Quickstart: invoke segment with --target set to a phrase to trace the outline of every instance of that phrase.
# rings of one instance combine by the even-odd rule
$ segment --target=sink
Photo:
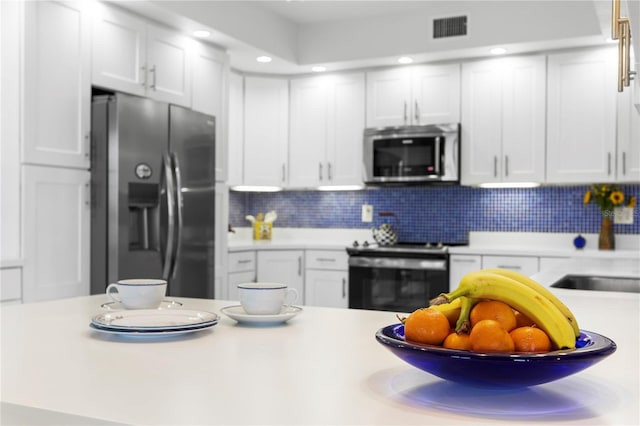
[[[556,288],[602,291],[612,291],[621,292],[640,293],[640,277],[619,277],[597,276],[575,275],[567,275],[551,285],[551,287]]]

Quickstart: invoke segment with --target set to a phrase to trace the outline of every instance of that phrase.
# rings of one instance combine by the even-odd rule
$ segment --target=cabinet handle
[[[147,67],[145,66],[141,66],[141,73],[143,77],[140,84],[144,87],[146,87],[148,78],[147,73]]]
[[[89,159],[91,154],[91,143],[90,132],[87,132],[84,136],[84,140],[85,150],[84,157],[87,159]]]
[[[238,260],[237,263],[240,264],[246,264],[251,263],[251,260],[249,259],[246,259],[242,260]]]
[[[342,278],[342,297],[343,299],[346,298],[346,279],[344,278]]]
[[[319,164],[319,179],[321,182],[323,178],[323,174],[322,167],[323,167],[321,161]]]
[[[404,101],[404,124],[407,124],[408,117],[407,112],[407,103],[408,102]]]
[[[302,276],[302,257],[299,256],[298,259],[298,276]]]
[[[496,156],[494,156],[494,177],[497,177],[497,169],[498,157]]]
[[[622,175],[625,176],[626,174],[626,152],[622,152]]]
[[[87,181],[84,186],[85,194],[85,198],[84,203],[85,205],[90,207],[92,202],[91,181]]]
[[[476,259],[459,259],[455,258],[450,260],[453,262],[458,263],[476,263]]]
[[[419,104],[418,103],[416,99],[415,103],[415,107],[414,116],[416,124],[419,124],[420,116]]]
[[[282,167],[282,182],[284,183],[286,179],[286,166],[283,162]]]
[[[317,258],[316,260],[319,262],[334,262],[337,260],[334,258]]]
[[[517,270],[521,270],[522,268],[521,266],[515,265],[499,265],[496,267],[503,269]]]
[[[327,163],[328,180],[331,181],[332,179],[332,166],[330,162]]]
[[[505,177],[508,177],[509,175],[509,159],[508,155],[505,155],[505,160],[504,158],[505,164]]]
[[[150,70],[150,71],[152,74],[152,83],[150,86],[151,89],[155,91],[156,90],[156,86],[157,72],[156,65],[153,65]]]
[[[612,167],[611,160],[611,158],[612,160],[610,151],[607,155],[607,175],[611,176]]]

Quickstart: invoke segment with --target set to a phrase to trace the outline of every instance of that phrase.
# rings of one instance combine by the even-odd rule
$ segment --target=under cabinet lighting
[[[210,31],[206,30],[196,30],[192,33],[193,35],[194,36],[200,38],[205,38],[210,36],[211,35]]]
[[[413,63],[413,59],[411,57],[403,56],[398,59],[398,63],[403,64],[409,64]]]
[[[256,61],[263,63],[268,63],[272,61],[272,58],[268,56],[260,56],[256,58]]]
[[[364,189],[362,186],[358,185],[336,185],[334,186],[320,186],[316,188],[320,191],[349,191],[360,190]]]
[[[242,192],[278,192],[282,190],[282,187],[274,186],[256,186],[244,185],[235,186],[231,187],[231,190]]]
[[[494,55],[498,55],[505,54],[507,51],[507,49],[500,47],[494,47],[489,50],[490,53]]]
[[[323,72],[327,70],[327,68],[323,66],[314,66],[313,68],[312,66],[312,71],[315,72]]]
[[[497,182],[495,183],[484,183],[479,185],[479,187],[484,188],[530,188],[539,187],[541,183],[531,182]]]

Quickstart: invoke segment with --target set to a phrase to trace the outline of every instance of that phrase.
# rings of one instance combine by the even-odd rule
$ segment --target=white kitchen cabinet
[[[22,126],[23,132],[23,163],[88,169],[90,165],[90,95],[91,91],[90,60],[90,16],[86,4],[79,2],[36,1],[38,2],[24,2],[24,70]]]
[[[461,182],[466,185],[501,182],[543,182],[545,166],[545,71],[546,60],[544,56],[525,56],[464,63],[462,74],[462,153]]]
[[[23,283],[23,302],[31,302],[86,295],[89,295],[90,265],[89,258],[90,248],[90,172],[85,170],[27,165],[23,167],[24,254]]]
[[[380,127],[406,125],[419,125],[449,123],[460,123],[460,64],[447,64],[445,65],[422,65],[407,67],[399,67],[387,70],[368,72],[366,76],[367,81],[366,88],[367,99],[366,104],[366,127]]]
[[[290,117],[289,171],[289,187],[306,187],[348,185],[361,185],[362,141],[362,132],[364,128],[364,74],[355,74],[333,75],[295,79],[291,80],[290,85],[291,112]]]
[[[529,276],[539,272],[539,258],[536,256],[509,256],[487,255],[482,255],[482,269],[495,268],[507,269]]]
[[[243,75],[232,72],[230,75],[228,113],[228,151],[227,174],[227,182],[231,187],[243,184],[244,156],[244,80]]]
[[[454,290],[458,285],[464,275],[478,270],[482,268],[482,255],[471,255],[451,254],[449,261],[449,286],[450,290]]]
[[[547,127],[547,183],[576,183],[613,182],[616,178],[616,68],[616,50],[608,48],[553,54],[548,56]]]
[[[21,268],[2,268],[0,271],[0,306],[15,303],[20,303],[22,299],[22,273]]]
[[[635,90],[639,90],[635,86],[631,86],[631,90],[626,90],[617,95],[618,107],[617,163],[617,182],[640,182],[640,109],[636,109],[632,102],[632,97]]]
[[[231,300],[239,300],[237,285],[246,282],[255,282],[257,277],[256,274],[256,253],[252,250],[247,251],[232,252],[228,254],[228,278],[226,299]]]
[[[539,272],[546,271],[553,269],[566,263],[569,257],[553,257],[543,256],[539,258]]]
[[[227,120],[229,80],[229,56],[224,52],[204,43],[194,42],[192,69],[192,109],[215,117],[216,139],[216,182],[223,182],[227,181],[227,157],[228,133]]]
[[[228,276],[227,272],[228,262],[228,244],[229,196],[228,188],[225,184],[217,183],[215,193],[215,249],[214,276],[215,280],[214,287],[214,297],[217,299],[223,299],[227,298],[227,282]]]
[[[272,186],[286,186],[288,179],[288,114],[289,110],[288,89],[288,79],[246,76],[244,83],[244,172],[243,181],[245,185]]]
[[[150,98],[191,108],[192,97],[192,58],[193,40],[167,28],[147,21],[135,15],[102,3],[98,3],[95,14],[92,55],[93,65],[92,80],[94,85]]]
[[[305,305],[316,306],[348,308],[348,254],[343,250],[339,251],[333,250],[306,250],[305,255]]]
[[[20,174],[20,129],[21,107],[20,85],[22,81],[20,60],[21,26],[24,2],[1,1],[0,6],[0,70],[0,91],[2,95],[0,99],[0,191],[2,198],[0,207],[0,261],[14,261],[22,258],[20,239],[20,189],[21,185]]]
[[[293,288],[299,293],[295,304],[304,304],[305,299],[304,284],[304,250],[259,250],[257,253],[257,282],[274,282],[286,284],[289,288]]]

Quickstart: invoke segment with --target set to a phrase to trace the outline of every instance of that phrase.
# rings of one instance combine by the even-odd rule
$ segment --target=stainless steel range
[[[388,246],[382,246],[366,242],[360,243],[356,241],[353,246],[346,249],[349,254],[349,308],[380,310],[409,313],[419,308],[428,306],[429,300],[441,293],[449,291],[449,246],[462,244],[428,243],[399,243]]]

